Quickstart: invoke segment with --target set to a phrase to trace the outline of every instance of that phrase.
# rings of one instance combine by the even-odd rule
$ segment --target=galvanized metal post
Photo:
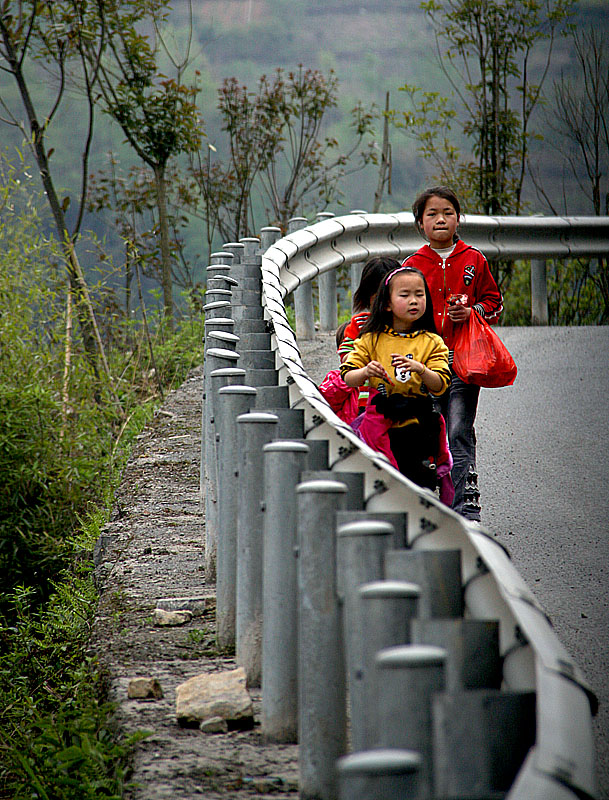
[[[307,464],[309,449],[302,441],[277,440],[264,446],[264,483],[263,606],[262,687],[262,732],[266,740],[277,742],[296,742],[298,733],[298,599],[296,548],[297,539],[296,490],[301,473]]]
[[[227,300],[223,300],[207,303],[203,306],[203,310],[206,320],[215,318],[216,317],[225,317],[230,314],[231,308],[231,303]]]
[[[212,329],[207,332],[207,340],[211,348],[222,348],[236,351],[239,340],[239,336],[231,332],[227,331],[217,330],[214,326],[210,326]]]
[[[222,255],[228,254],[232,258],[231,265],[234,268],[241,263],[241,259],[245,248],[241,242],[229,242],[222,245]]]
[[[214,426],[214,400],[211,374],[218,369],[235,367],[239,357],[235,351],[224,348],[210,348],[206,352],[204,370],[204,403],[203,426],[204,454],[202,496],[205,511],[206,527],[206,542],[215,541],[216,531],[216,504],[217,462]],[[213,581],[213,571],[207,576],[208,580]]]
[[[218,433],[216,419],[210,421],[209,441],[213,440],[213,447],[208,443],[205,458],[205,469],[204,474],[206,478],[204,509],[205,515],[205,575],[206,581],[209,585],[216,580],[217,558],[217,544],[219,524],[218,485],[218,449],[217,445]],[[221,388],[234,384],[242,383],[245,374],[244,370],[234,367],[227,367],[214,370],[209,377],[210,392],[215,408],[218,403],[218,393]]]
[[[546,261],[542,259],[531,259],[531,320],[533,325],[548,325],[549,318],[548,307]]]
[[[260,229],[260,252],[263,254],[276,242],[281,238],[281,228],[274,226],[267,226]]]
[[[354,511],[363,509],[364,497],[364,477],[363,473],[355,472],[343,472],[331,470],[306,470],[303,474],[302,481],[319,480],[332,480],[342,482],[347,488],[347,494],[343,505],[343,509],[355,510]]]
[[[207,350],[207,337],[209,332],[216,331],[223,331],[231,333],[234,333],[234,329],[235,323],[233,319],[229,317],[212,317],[205,320],[204,324],[205,328],[206,345],[205,350]]]
[[[461,570],[461,554],[459,550],[391,550],[386,553],[385,570],[385,578],[395,580],[401,580],[419,585],[421,592],[418,612],[420,617],[425,619],[439,617],[459,617],[463,615],[463,600]]]
[[[394,529],[394,533],[392,549],[399,549],[407,547],[407,512],[361,511],[355,511],[349,510],[343,511],[337,513],[337,527],[353,522],[359,521],[378,520],[391,524]]]
[[[238,416],[237,421],[240,432],[239,478],[237,522],[237,592],[236,615],[236,662],[244,668],[248,686],[260,686],[262,654],[262,584],[263,562],[263,514],[262,510],[263,490],[263,446],[275,437],[278,419],[275,415],[262,412],[251,412]]]
[[[314,308],[312,282],[307,281],[296,288],[293,293],[295,310],[296,325],[296,333],[298,339],[307,340],[313,339],[315,334],[314,317]],[[308,222],[305,217],[294,217],[288,221],[288,235],[307,226]]]
[[[394,531],[390,524],[372,519],[339,526],[337,530],[337,585],[339,597],[342,603],[343,630],[347,670],[351,727],[350,750],[364,749],[361,737],[362,724],[369,710],[363,704],[364,699],[360,690],[363,671],[364,630],[362,626],[361,605],[358,588],[363,584],[384,578],[384,553],[391,545]]]
[[[223,250],[221,251],[216,251],[210,255],[210,267],[213,267],[217,265],[226,265],[231,266],[234,258],[233,254]]]
[[[354,673],[351,694],[351,741],[353,750],[366,750],[374,747],[378,737],[376,706],[377,688],[376,681],[378,674],[375,668],[376,653],[389,647],[409,644],[411,640],[411,623],[417,612],[420,589],[415,584],[398,581],[379,580],[359,586],[360,612],[360,662]],[[353,703],[354,695],[358,697],[357,705]],[[354,716],[359,711],[359,717]]]
[[[433,700],[434,748],[435,763],[434,772],[435,796],[461,799],[506,797],[527,754],[535,742],[536,731],[535,716],[535,693],[485,690],[473,690],[454,693],[438,693]],[[538,797],[555,797],[541,788]],[[533,798],[533,790],[525,796]],[[559,780],[560,770],[555,775]]]
[[[502,682],[502,663],[499,645],[499,624],[497,620],[460,619],[413,619],[411,630],[413,643],[439,646],[447,651],[446,690],[453,693],[466,690],[483,689],[499,689]]]
[[[210,334],[219,331],[233,334],[234,320],[227,317],[205,318],[204,329],[205,329],[204,350],[204,372],[202,397],[201,438],[200,479],[200,495],[201,503],[204,504],[205,462],[206,426],[207,422],[206,391],[207,353],[211,347],[210,340]]]
[[[337,763],[339,778],[339,800],[406,800],[419,797],[418,793],[421,758],[418,754],[411,751],[388,748],[356,753],[340,758]]]
[[[320,273],[317,280],[318,284],[319,300],[319,313],[320,331],[326,331],[335,330],[338,324],[337,279],[337,272],[334,268]],[[317,223],[331,218],[335,215],[330,212],[321,212],[315,215]]]
[[[233,649],[236,641],[236,597],[237,575],[237,518],[239,479],[239,432],[236,419],[251,409],[255,402],[256,390],[253,386],[235,385],[221,388],[218,393],[217,427],[218,435],[218,532],[216,586],[216,634],[219,648],[224,651]]]
[[[444,690],[445,682],[444,676],[446,653],[442,648],[418,645],[407,645],[389,648],[381,651],[376,655],[377,681],[377,709],[378,733],[377,746],[402,748],[420,753],[421,761],[419,798],[433,798],[433,740],[432,707],[433,695]]]
[[[340,482],[328,480],[313,480],[297,485],[299,618],[299,760],[301,800],[336,800],[338,792],[336,762],[346,751],[346,687],[340,606],[336,584],[336,546],[335,513],[344,503],[347,487]]]

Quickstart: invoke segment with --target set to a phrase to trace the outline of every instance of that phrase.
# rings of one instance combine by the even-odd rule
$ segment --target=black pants
[[[391,449],[398,465],[399,471],[416,484],[422,487],[434,490],[437,485],[437,476],[435,466],[435,462],[438,450],[439,424],[436,416],[435,421],[428,420],[425,426],[416,422],[403,426],[389,429],[389,437]]]

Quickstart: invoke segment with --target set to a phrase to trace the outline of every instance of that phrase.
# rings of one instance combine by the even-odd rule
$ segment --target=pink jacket
[[[349,424],[356,418],[359,413],[358,405],[359,387],[351,387],[347,385],[340,375],[340,369],[334,369],[327,373],[319,387],[319,391],[329,404],[338,417]]]

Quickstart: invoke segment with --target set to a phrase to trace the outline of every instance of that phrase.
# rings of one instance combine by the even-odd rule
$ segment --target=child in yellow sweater
[[[440,433],[439,413],[433,407],[432,395],[440,396],[449,386],[448,349],[436,331],[431,300],[425,278],[419,270],[401,266],[396,261],[396,266],[381,283],[370,315],[352,352],[341,367],[341,375],[349,386],[360,386],[367,380],[374,389],[384,388],[372,400],[378,411],[392,422],[388,432],[391,449],[400,471],[416,483],[433,489],[437,486],[436,458]]]

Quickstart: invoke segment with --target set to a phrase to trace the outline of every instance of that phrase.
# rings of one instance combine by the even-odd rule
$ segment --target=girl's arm
[[[355,369],[349,369],[343,373],[343,379],[347,385],[354,387],[363,385],[369,379],[373,377],[384,379],[388,378],[387,372],[380,362],[373,360],[363,367]]]

